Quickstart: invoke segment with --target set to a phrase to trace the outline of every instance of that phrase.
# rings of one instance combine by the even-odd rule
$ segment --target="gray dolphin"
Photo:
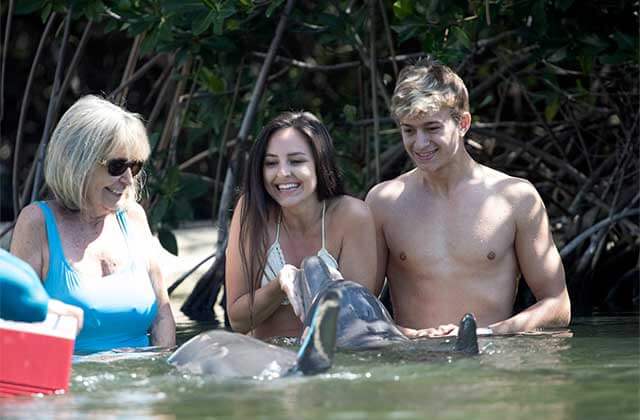
[[[310,330],[297,353],[287,349],[273,345],[245,335],[221,330],[214,330],[199,334],[182,345],[169,357],[168,362],[181,370],[195,374],[214,375],[219,378],[272,378],[301,373],[305,375],[320,373],[331,367],[335,350],[336,326],[341,290],[331,290],[321,296],[310,315]]]
[[[328,268],[320,258],[313,256],[305,259],[292,298],[299,299],[303,313],[312,313],[325,294],[335,290],[340,290],[340,300],[336,337],[337,347],[342,349],[357,350],[375,348],[410,341],[407,337],[399,330],[386,309],[382,304],[368,289],[357,283],[346,280],[333,280]],[[475,318],[471,314],[467,314],[460,320],[458,336],[452,348],[445,350],[472,355],[479,353],[477,339]],[[311,326],[311,319],[304,318],[305,326]]]

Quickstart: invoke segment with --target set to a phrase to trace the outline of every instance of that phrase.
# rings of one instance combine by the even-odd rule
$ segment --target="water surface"
[[[640,415],[640,372],[638,318],[631,316],[579,318],[573,321],[570,334],[554,334],[480,338],[481,356],[464,358],[432,353],[434,341],[412,343],[409,348],[356,353],[339,353],[331,372],[322,375],[271,380],[227,380],[182,374],[165,363],[169,352],[144,352],[91,356],[74,361],[70,392],[64,395],[0,399],[0,418],[263,418],[367,419],[372,418],[411,419],[416,418],[451,419],[638,419]],[[181,320],[178,325],[178,341],[182,342],[208,326]]]

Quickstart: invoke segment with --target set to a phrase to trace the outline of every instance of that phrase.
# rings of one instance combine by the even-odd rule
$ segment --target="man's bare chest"
[[[512,255],[515,236],[515,225],[511,208],[501,200],[473,200],[457,203],[423,203],[419,205],[404,205],[400,203],[384,226],[384,231],[391,259],[401,263],[421,265],[430,264],[449,263],[482,265],[486,264],[491,265],[508,255]]]

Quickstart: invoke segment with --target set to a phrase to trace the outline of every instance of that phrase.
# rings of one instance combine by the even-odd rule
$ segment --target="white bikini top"
[[[274,242],[268,250],[267,259],[264,273],[261,280],[261,287],[263,287],[275,278],[286,263],[284,257],[279,241],[280,219],[276,226],[276,236]],[[329,253],[325,247],[325,201],[323,201],[322,216],[322,246],[317,255],[328,267],[332,274],[335,272],[338,273],[338,264],[334,257]],[[286,300],[283,304],[287,304]]]

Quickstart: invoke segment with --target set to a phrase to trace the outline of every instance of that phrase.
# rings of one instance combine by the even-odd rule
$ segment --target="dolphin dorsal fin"
[[[463,353],[467,355],[475,355],[479,354],[479,350],[476,330],[477,326],[475,318],[472,314],[468,313],[463,316],[459,324],[458,335],[455,343],[454,350],[456,352]]]

